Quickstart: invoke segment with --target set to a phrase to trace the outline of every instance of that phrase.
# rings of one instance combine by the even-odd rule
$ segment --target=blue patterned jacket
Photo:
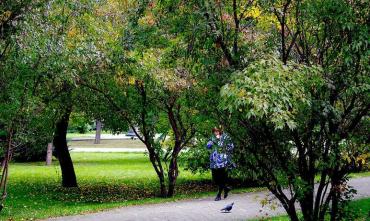
[[[232,161],[232,152],[234,148],[234,145],[229,135],[225,133],[223,133],[219,139],[214,136],[212,136],[210,140],[207,144],[207,148],[211,150],[210,159],[210,167],[211,169],[224,168],[226,167],[231,168],[235,167],[235,165]]]

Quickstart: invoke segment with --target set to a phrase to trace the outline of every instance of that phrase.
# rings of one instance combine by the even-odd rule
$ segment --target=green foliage
[[[73,112],[70,117],[69,125],[68,128],[69,132],[77,132],[81,134],[83,134],[87,132],[92,129],[92,125],[91,127],[92,122],[87,117],[82,114]]]
[[[368,25],[369,10],[365,1],[358,0],[268,1],[196,1],[79,1],[75,0],[61,1],[53,0],[44,5],[45,1],[3,1],[0,5],[0,78],[0,139],[4,141],[9,130],[14,132],[13,145],[19,149],[15,156],[24,159],[35,159],[43,155],[45,144],[51,140],[54,124],[60,117],[66,107],[73,107],[73,111],[81,116],[71,115],[71,127],[85,132],[88,121],[92,119],[103,119],[106,128],[116,132],[126,131],[130,127],[139,127],[144,142],[154,150],[149,157],[158,156],[154,166],[164,163],[164,168],[183,148],[188,150],[181,155],[185,166],[194,172],[207,170],[208,158],[204,144],[213,126],[222,124],[236,142],[235,157],[238,163],[237,175],[258,178],[278,194],[279,187],[290,186],[297,194],[297,199],[303,205],[314,198],[309,196],[315,176],[319,173],[323,184],[333,182],[337,186],[351,169],[359,170],[360,164],[365,165],[368,158],[368,139],[370,88],[369,68]],[[304,218],[310,218],[303,207]],[[181,143],[181,148],[174,148]]]
[[[274,125],[276,129],[282,129],[285,127],[295,130],[298,119],[302,112],[306,112],[310,103],[310,90],[322,87],[324,81],[321,76],[321,72],[319,68],[313,67],[308,67],[301,65],[290,63],[285,65],[277,59],[271,58],[272,59],[258,61],[252,64],[242,71],[234,74],[230,84],[226,84],[221,91],[221,95],[222,99],[221,108],[226,110],[231,113],[236,112],[241,112],[247,120],[251,119],[264,120]]]
[[[208,171],[209,171],[209,166],[210,162],[209,159],[210,151],[206,148],[206,144],[208,140],[209,139],[202,139],[198,140],[197,145],[193,146],[189,148],[180,155],[180,160],[181,164],[185,169],[190,171],[193,173],[204,173]]]

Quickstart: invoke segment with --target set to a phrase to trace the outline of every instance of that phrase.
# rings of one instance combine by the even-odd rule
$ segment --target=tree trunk
[[[337,219],[338,211],[339,199],[338,201],[339,197],[338,198],[337,193],[335,193],[332,200],[332,205],[330,217],[331,217],[330,220],[332,221],[336,221]]]
[[[4,159],[2,163],[1,174],[0,189],[1,193],[0,204],[0,212],[2,211],[3,207],[3,203],[5,200],[7,196],[7,185],[8,177],[9,161],[11,160],[13,149],[12,151],[13,134],[13,130],[11,127],[8,131],[6,148],[4,156]]]
[[[331,183],[333,191],[332,204],[330,215],[330,220],[332,221],[336,221],[338,216],[339,208],[339,201],[341,196],[340,189],[340,182],[338,178],[334,176]]]
[[[48,143],[47,148],[46,164],[48,166],[50,166],[52,163],[52,149],[53,145],[52,143]]]
[[[311,190],[307,190],[308,193],[304,193],[305,195],[300,202],[302,212],[304,220],[307,221],[313,221],[313,201],[313,193]]]
[[[159,174],[158,175],[160,182],[160,187],[161,197],[166,197],[167,195],[166,191],[166,187],[164,175],[163,173]]]
[[[265,183],[271,193],[273,193],[276,197],[281,203],[288,215],[291,221],[299,221],[296,208],[295,207],[295,200],[288,200],[284,194],[281,187],[276,186],[272,186],[267,183]]]
[[[301,210],[303,215],[303,219],[306,221],[314,221],[314,213],[313,209],[314,203],[314,182],[311,182],[311,176],[314,177],[314,175],[308,174],[310,172],[307,172],[307,174],[304,180],[305,182],[306,180],[307,184],[305,187],[306,189],[303,194],[302,198],[300,198],[299,203],[300,201]]]
[[[67,144],[67,140],[66,138],[70,114],[73,108],[68,107],[62,117],[57,121],[54,135],[53,142],[55,149],[55,154],[59,161],[62,173],[62,187],[77,187],[77,182],[73,164],[70,155]]]
[[[96,131],[94,144],[100,144],[101,136],[101,132],[102,124],[100,120],[96,120]]]
[[[168,174],[168,190],[167,197],[171,197],[174,195],[176,183],[178,175],[177,155],[178,154],[173,154],[170,162]]]
[[[166,197],[167,195],[166,189],[165,178],[163,168],[161,164],[160,158],[155,152],[152,148],[150,144],[148,144],[146,145],[149,152],[149,157],[153,167],[159,179],[160,187],[160,193],[161,197]]]
[[[286,210],[289,217],[291,221],[299,221],[299,219],[297,213],[297,212],[294,206],[289,206],[288,210]]]

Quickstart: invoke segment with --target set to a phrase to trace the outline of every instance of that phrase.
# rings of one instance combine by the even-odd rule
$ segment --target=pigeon
[[[226,212],[230,212],[232,210],[234,203],[235,202],[232,203],[227,205],[222,209],[221,210],[221,211]]]

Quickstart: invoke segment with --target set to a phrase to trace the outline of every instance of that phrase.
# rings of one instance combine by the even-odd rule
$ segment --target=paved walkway
[[[141,152],[143,153],[147,151],[147,149],[145,148],[133,148],[125,147],[109,148],[103,147],[105,148],[93,147],[92,148],[86,147],[71,147],[69,148],[70,152]]]
[[[112,134],[101,134],[101,140],[108,139],[108,140],[125,139],[131,139],[131,136],[127,136],[124,134],[116,134],[118,135]],[[95,134],[89,134],[87,135],[76,137],[69,138],[70,140],[75,141],[90,140],[94,140],[95,138]]]
[[[133,221],[194,221],[221,221],[225,220],[229,221],[234,220],[244,220],[263,217],[280,215],[285,213],[284,209],[279,205],[272,195],[267,192],[259,192],[257,193],[233,194],[226,200],[216,202],[211,198],[207,198],[158,204],[124,207],[102,212],[84,215],[64,217],[49,219],[49,221]],[[350,185],[357,189],[358,193],[355,198],[359,198],[370,197],[370,177],[365,177],[350,180]],[[236,203],[231,213],[221,213],[220,210],[223,206],[232,202]],[[271,209],[271,206],[262,207],[260,201],[267,198],[272,200],[273,204],[278,205],[275,210]]]

